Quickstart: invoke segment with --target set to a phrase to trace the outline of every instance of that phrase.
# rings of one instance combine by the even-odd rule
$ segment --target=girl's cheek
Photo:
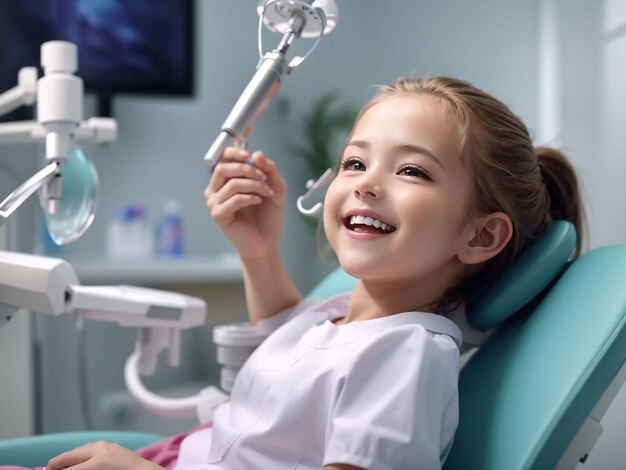
[[[331,214],[334,209],[336,204],[335,202],[336,198],[335,193],[335,183],[334,181],[330,183],[324,196],[323,205],[323,209],[324,217]]]
[[[328,230],[334,225],[334,220],[338,215],[340,208],[339,198],[337,194],[336,187],[335,183],[331,183],[328,188],[324,197],[323,204],[322,213],[324,225],[324,229],[327,233],[328,238]]]

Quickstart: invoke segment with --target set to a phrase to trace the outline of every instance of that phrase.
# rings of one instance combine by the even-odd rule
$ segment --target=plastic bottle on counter
[[[131,258],[149,258],[152,256],[154,243],[152,230],[147,220],[145,207],[141,204],[134,203],[123,206],[116,212],[107,230],[107,255],[112,258],[116,259]]]
[[[183,224],[180,206],[180,203],[174,199],[165,200],[163,207],[163,215],[157,224],[156,233],[156,255],[162,257],[181,257],[183,254]]]

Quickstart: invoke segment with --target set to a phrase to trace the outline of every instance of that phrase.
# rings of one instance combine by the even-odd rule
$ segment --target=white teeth
[[[360,215],[356,215],[351,217],[350,222],[351,225],[358,225],[365,224],[363,225],[373,226],[377,228],[381,228],[384,230],[391,230],[393,227],[379,220],[372,217],[367,217]]]

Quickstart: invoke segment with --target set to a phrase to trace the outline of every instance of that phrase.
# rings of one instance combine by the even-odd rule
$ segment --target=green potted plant
[[[352,106],[338,103],[337,92],[330,92],[316,101],[310,112],[303,116],[302,131],[302,144],[295,147],[295,153],[307,161],[307,169],[313,177],[318,178],[328,167],[335,167],[339,151],[343,141],[354,123],[358,110]]]
[[[335,168],[341,147],[353,125],[359,110],[351,105],[339,103],[337,92],[329,92],[316,101],[311,110],[302,117],[302,137],[299,145],[294,147],[295,154],[304,159],[306,163],[307,179],[317,179],[329,168]],[[306,217],[315,227],[317,223],[314,218]],[[317,201],[309,201],[311,206]]]

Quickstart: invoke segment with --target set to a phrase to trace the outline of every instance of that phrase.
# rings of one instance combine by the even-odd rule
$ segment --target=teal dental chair
[[[570,222],[557,221],[543,236],[528,248],[519,262],[505,273],[482,295],[468,306],[468,317],[472,326],[482,331],[497,328],[496,332],[467,362],[460,374],[460,420],[454,443],[445,465],[445,470],[468,469],[500,470],[572,468],[588,454],[602,431],[599,421],[626,378],[626,246],[611,246],[593,250],[572,262],[567,262],[575,246],[575,232]],[[45,464],[49,458],[85,442],[104,439],[135,449],[162,437],[150,434],[93,432],[89,433],[66,433],[0,441],[0,463],[29,466]],[[310,293],[308,297],[328,297],[351,289],[355,281],[340,270],[329,275]]]

